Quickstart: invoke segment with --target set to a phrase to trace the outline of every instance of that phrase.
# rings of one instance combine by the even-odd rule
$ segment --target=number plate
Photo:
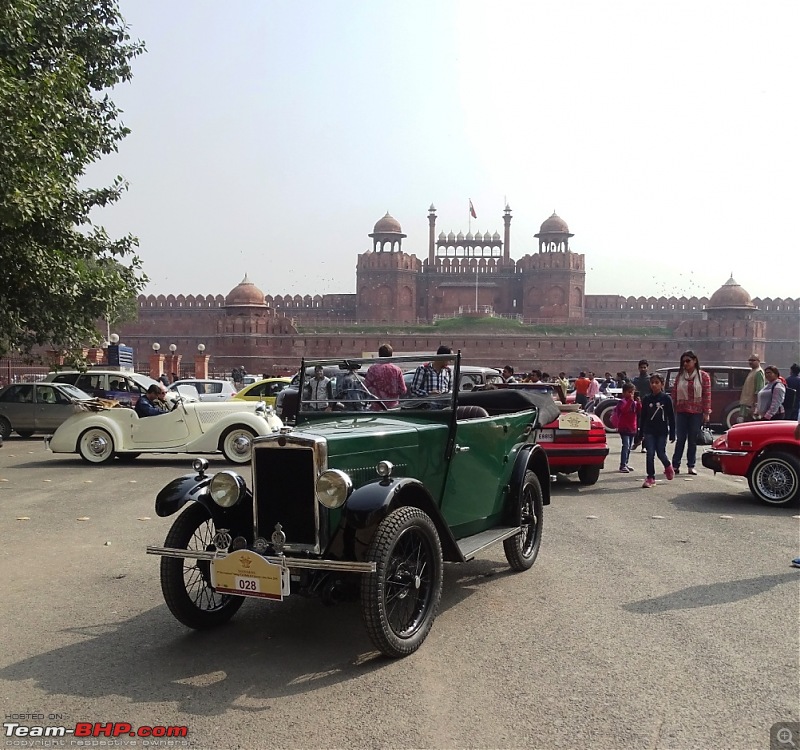
[[[545,429],[539,431],[538,438],[538,442],[542,443],[545,442],[554,442],[554,429]]]
[[[289,568],[271,563],[256,553],[248,550],[239,550],[229,554],[224,558],[211,560],[211,585],[217,592],[237,595],[241,596],[281,600],[290,592]]]

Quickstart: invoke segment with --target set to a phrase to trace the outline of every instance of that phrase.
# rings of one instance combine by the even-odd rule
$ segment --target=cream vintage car
[[[102,465],[116,457],[122,460],[131,460],[143,453],[209,453],[220,451],[230,463],[247,464],[252,456],[253,437],[273,434],[281,429],[282,423],[273,410],[262,402],[231,401],[211,403],[177,397],[171,402],[172,410],[162,415],[140,418],[133,409],[116,407],[83,412],[67,419],[53,434],[45,439],[49,449],[55,453],[78,453],[86,462]]]

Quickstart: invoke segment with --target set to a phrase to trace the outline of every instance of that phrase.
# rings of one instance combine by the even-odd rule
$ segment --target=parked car
[[[169,386],[169,390],[177,391],[179,386],[186,385],[193,386],[197,391],[199,400],[203,402],[215,402],[228,400],[238,393],[230,381],[221,379],[196,379],[192,378],[179,380],[174,382]]]
[[[587,412],[595,414],[602,422],[607,433],[616,433],[617,429],[611,425],[611,415],[621,398],[622,388],[608,388],[605,393],[598,393],[593,400],[588,403],[585,408]]]
[[[787,420],[771,420],[742,423],[733,426],[723,435],[715,439],[711,447],[702,454],[701,460],[704,467],[730,475],[746,477],[752,494],[764,503],[776,506],[784,506],[797,503],[800,498],[800,441],[794,437],[796,422]]]
[[[552,472],[566,474],[577,473],[579,481],[585,485],[594,485],[598,479],[609,451],[606,433],[602,421],[593,414],[583,412],[576,404],[560,402],[561,390],[555,383],[525,383],[503,384],[495,387],[499,390],[509,389],[546,394],[558,404],[559,414],[550,422],[544,425],[537,435],[537,441],[542,447],[547,455]],[[461,403],[468,403],[470,399],[464,398]]]
[[[701,369],[709,373],[711,379],[712,395],[712,411],[710,424],[726,430],[738,423],[741,390],[747,375],[751,372],[751,368],[743,366],[711,365],[701,364]],[[680,368],[676,367],[662,368],[656,371],[665,377],[665,388],[668,394],[673,385]]]
[[[299,392],[300,376],[298,372],[290,379],[290,383],[284,388],[280,390],[276,396],[275,407],[277,415],[286,423],[290,423],[295,420],[299,404]],[[324,376],[330,379],[332,392],[336,392],[336,382],[344,373],[336,366],[324,366],[323,371]],[[313,377],[314,367],[309,365],[304,372],[307,379]]]
[[[10,385],[0,390],[0,437],[7,439],[14,430],[20,436],[26,438],[37,432],[52,432],[72,415],[83,411],[82,402],[92,401],[92,397],[74,386],[67,384],[50,384],[29,382]]]
[[[161,556],[161,587],[168,609],[185,626],[202,630],[228,621],[248,597],[279,601],[290,595],[318,595],[324,600],[359,599],[366,630],[378,650],[391,657],[407,656],[423,644],[437,613],[443,585],[443,561],[466,563],[491,544],[502,542],[507,561],[515,572],[530,569],[540,551],[544,506],[550,503],[548,457],[534,439],[541,421],[550,422],[558,410],[548,396],[511,391],[469,393],[471,404],[461,405],[462,391],[429,398],[425,404],[382,411],[310,411],[300,402],[296,426],[253,441],[252,491],[241,476],[229,471],[208,475],[206,461],[196,458],[192,472],[169,483],[156,497],[155,510],[161,518],[180,512],[162,546],[148,547],[147,552]],[[347,371],[347,361],[304,362],[301,372],[314,363]],[[457,376],[461,362],[457,355],[454,368]]]
[[[459,384],[459,390],[466,391],[490,384],[503,383],[501,370],[491,367],[462,365],[458,380]],[[404,372],[403,376],[406,387],[409,392],[407,397],[411,398],[410,389],[417,368],[413,368]]]
[[[740,398],[741,391],[747,374],[752,370],[748,367],[721,365],[701,365],[701,369],[709,373],[712,386],[712,412],[710,422],[712,426],[728,429],[738,422]],[[594,412],[603,422],[608,432],[616,432],[610,422],[610,416],[619,400],[618,395],[602,399],[595,404]],[[665,379],[665,391],[669,394],[680,368],[676,366],[657,370]]]
[[[63,370],[49,373],[43,382],[70,383],[91,396],[109,400],[114,400],[124,405],[133,406],[152,384],[157,382],[148,376],[118,369],[111,369],[93,368],[84,372],[73,370]]]
[[[131,460],[143,453],[210,453],[221,451],[230,463],[244,464],[251,460],[253,441],[256,436],[273,434],[283,425],[272,409],[261,402],[228,401],[219,403],[191,402],[181,397],[169,395],[175,400],[172,410],[162,415],[140,418],[132,408],[110,408],[74,415],[65,421],[46,442],[53,453],[78,453],[84,461],[94,464],[104,464],[116,457],[122,460]]]
[[[275,406],[277,395],[291,383],[291,378],[287,377],[274,377],[256,381],[240,390],[233,398],[237,400],[262,400],[268,405]]]

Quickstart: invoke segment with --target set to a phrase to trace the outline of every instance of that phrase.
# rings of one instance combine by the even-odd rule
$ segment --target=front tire
[[[599,479],[601,467],[599,466],[589,465],[591,466],[583,466],[578,469],[578,477],[581,484],[588,486],[594,485]]]
[[[215,592],[211,586],[210,561],[161,557],[161,586],[165,602],[176,619],[188,627],[195,629],[206,629],[226,623],[243,604],[244,598]],[[174,522],[163,546],[176,549],[209,551],[214,549],[213,540],[216,530],[208,510],[198,503],[191,503]]]
[[[533,471],[527,471],[524,477],[519,496],[519,504],[515,520],[522,528],[521,532],[503,542],[504,550],[508,563],[514,571],[521,572],[529,569],[534,564],[540,548],[543,522],[543,497],[539,479]]]
[[[255,434],[250,428],[240,426],[236,426],[229,429],[223,436],[221,440],[221,450],[226,460],[231,463],[238,464],[245,464],[250,462],[252,457],[253,441]]]
[[[105,430],[101,428],[89,428],[78,438],[78,451],[82,459],[88,463],[99,464],[103,464],[109,462],[114,456],[114,444],[112,436]]]
[[[376,573],[363,575],[361,585],[361,608],[367,631],[374,645],[385,655],[394,658],[407,656],[418,649],[431,629],[440,602],[443,578],[443,565],[440,541],[435,526],[429,516],[418,508],[404,507],[390,513],[380,524],[365,559],[376,563]]]
[[[785,506],[796,503],[800,497],[800,460],[789,454],[781,452],[765,454],[755,462],[748,476],[748,481],[751,492],[758,499],[767,504],[775,506]]]
[[[10,436],[12,431],[12,427],[10,421],[5,417],[0,416],[0,437],[3,440],[7,440]]]

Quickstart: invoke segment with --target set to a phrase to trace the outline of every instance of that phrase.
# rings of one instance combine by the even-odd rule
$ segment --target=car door
[[[76,387],[90,395],[99,398],[108,398],[106,394],[108,386],[107,378],[100,373],[84,373],[79,376],[75,382]]]
[[[213,402],[226,401],[229,395],[223,392],[223,384],[220,382],[207,381],[205,384],[205,396],[203,400]]]
[[[278,394],[287,387],[288,383],[279,381],[265,383],[262,393],[263,399],[267,405],[271,406],[275,405]]]
[[[124,391],[121,395],[121,399],[115,396],[113,397],[119,400],[124,400],[135,406],[136,402],[146,393],[146,388],[142,385],[129,377],[119,377],[120,388]]]
[[[160,415],[133,419],[131,423],[131,445],[125,447],[136,448],[176,448],[186,444],[189,437],[189,430],[186,417],[186,411],[183,406],[179,405],[171,411]]]
[[[9,421],[13,429],[17,431],[35,431],[34,384],[17,384],[9,387],[3,394],[2,407],[0,411]]]
[[[515,438],[510,437],[512,432],[511,423],[519,418],[510,415],[461,420],[457,421],[454,450],[450,463],[441,508],[444,516],[458,538],[479,532],[500,522],[503,508],[504,490],[503,476],[512,457],[506,458],[516,442]]]
[[[76,411],[76,407],[58,388],[48,384],[41,384],[35,386],[35,419],[37,431],[54,431]]]

